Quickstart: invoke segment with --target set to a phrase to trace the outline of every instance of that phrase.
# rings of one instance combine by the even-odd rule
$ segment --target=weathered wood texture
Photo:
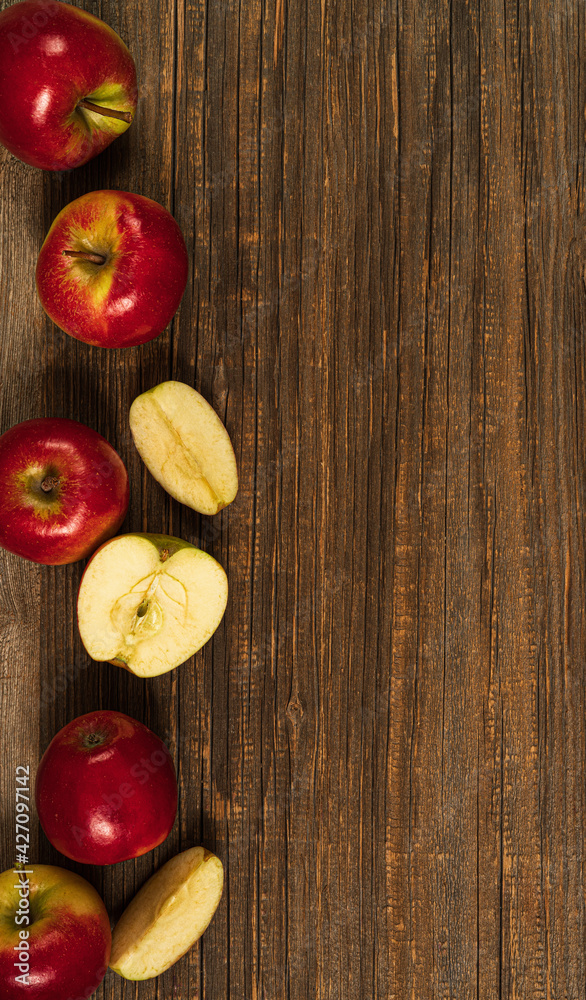
[[[77,635],[74,606],[82,565],[50,570],[0,555],[0,684],[3,865],[13,860],[13,768],[36,763],[55,731],[76,715],[100,707],[118,708],[144,721],[170,742],[181,782],[180,818],[169,840],[153,854],[110,870],[82,870],[102,892],[113,917],[155,867],[178,850],[200,841],[220,854],[228,871],[223,902],[201,944],[160,979],[134,987],[110,973],[96,995],[103,1000],[315,1000],[396,1000],[521,998],[582,1000],[586,994],[584,863],[585,662],[584,593],[586,234],[584,227],[585,5],[579,0],[463,0],[248,1],[86,2],[123,35],[137,59],[143,95],[134,127],[103,156],[73,174],[44,175],[0,152],[0,430],[33,415],[63,415],[85,421],[109,438],[127,462],[133,489],[126,529],[165,530],[199,542],[227,568],[232,593],[224,623],[195,660],[150,683],[88,660]],[[34,295],[34,263],[44,233],[60,207],[87,190],[108,187],[142,192],[166,204],[183,228],[192,262],[187,292],[169,332],[143,349],[106,352],[79,344],[47,323]],[[136,393],[171,375],[199,388],[224,418],[235,445],[242,483],[237,501],[214,520],[201,518],[168,498],[142,467],[129,436],[127,410]],[[61,862],[35,826],[34,850],[43,861]]]

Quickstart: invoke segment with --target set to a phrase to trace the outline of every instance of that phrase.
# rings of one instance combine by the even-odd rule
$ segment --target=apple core
[[[140,676],[154,676],[172,669],[190,657],[208,641],[222,618],[227,602],[227,579],[224,571],[214,558],[190,543],[172,537],[136,533],[118,536],[100,548],[88,565],[81,582],[78,600],[78,622],[82,640],[90,656],[99,661],[108,661]]]

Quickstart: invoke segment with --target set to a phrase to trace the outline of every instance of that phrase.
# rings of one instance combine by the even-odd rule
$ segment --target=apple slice
[[[101,546],[89,562],[82,578],[78,598],[78,625],[85,648],[94,660],[112,662],[141,677],[155,676],[167,672],[185,661],[205,644],[219,625],[227,603],[228,584],[224,570],[213,557],[187,542],[170,536],[137,533],[118,536]]]
[[[142,888],[123,913],[113,933],[110,967],[124,978],[135,981],[153,978],[164,972],[182,957],[201,936],[209,924],[221,899],[223,887],[223,866],[219,858],[202,847],[195,847],[179,854],[166,863]]]
[[[131,432],[137,449],[143,461],[153,476],[172,497],[203,514],[214,515],[234,499],[239,488],[235,456],[229,436],[223,424],[211,406],[195,389],[180,381],[166,381],[135,398],[130,409],[129,419]]]

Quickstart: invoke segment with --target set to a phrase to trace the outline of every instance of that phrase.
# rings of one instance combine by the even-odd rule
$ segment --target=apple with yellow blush
[[[112,28],[90,13],[59,0],[22,0],[5,8],[0,14],[0,142],[23,162],[42,169],[62,171],[82,165],[103,150],[131,124],[137,104],[137,84],[134,60],[125,44]]]
[[[33,864],[20,871],[12,869],[0,874],[0,995],[3,1000],[63,1000],[90,996],[95,992],[106,974],[111,950],[111,932],[109,918],[103,902],[95,889],[79,875],[58,867]]]
[[[188,271],[188,256],[181,230],[172,215],[160,204],[142,195],[113,190],[102,190],[88,193],[68,204],[56,217],[40,250],[36,270],[37,291],[45,312],[63,331],[83,342],[105,348],[120,348],[140,345],[153,339],[163,331],[177,311],[186,286]]]
[[[129,500],[128,476],[122,460],[113,447],[96,431],[79,422],[63,418],[35,418],[15,425],[0,436],[0,490],[2,497],[2,516],[0,520],[0,546],[29,560],[50,565],[68,564],[88,557],[105,541],[117,532],[125,517]]]

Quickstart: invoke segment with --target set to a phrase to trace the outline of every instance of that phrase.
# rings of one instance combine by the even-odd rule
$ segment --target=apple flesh
[[[168,749],[158,736],[137,720],[115,711],[96,711],[75,719],[56,734],[41,760],[36,778],[35,799],[40,822],[50,843],[64,855],[77,862],[99,865],[113,864],[143,855],[161,844],[169,834],[176,818],[178,794],[175,770]]]
[[[129,127],[137,105],[137,89],[135,63],[124,42],[109,26],[94,16],[71,5],[51,0],[25,0],[8,7],[0,13],[0,142],[18,158],[33,166],[49,170],[64,170],[79,166],[100,152]]]
[[[78,875],[60,868],[34,864],[21,873],[9,869],[0,875],[0,995],[3,1000],[63,1000],[68,997],[88,997],[98,988],[107,971],[111,947],[110,922],[104,904],[94,888]]]
[[[227,431],[212,407],[195,389],[180,381],[166,381],[143,393],[132,402],[129,415],[130,427],[136,448],[151,474],[172,497],[202,514],[214,515],[234,499],[238,489],[238,477],[234,451]]]
[[[187,251],[179,226],[166,209],[150,199],[136,194],[107,190],[87,193],[69,204],[56,216],[39,253],[36,270],[36,285],[41,304],[49,317],[66,333],[86,343],[107,348],[129,347],[147,342],[161,333],[176,312],[185,289],[188,271]]]
[[[208,926],[219,904],[223,888],[223,866],[219,858],[202,847],[195,847],[172,858],[145,884],[124,912],[114,930],[110,967],[124,978],[135,981],[156,977],[169,968],[193,946]]]
[[[171,536],[136,533],[118,536],[100,548],[88,564],[82,578],[78,598],[78,622],[81,638],[88,653],[95,660],[112,662],[141,677],[155,676],[167,672],[185,661],[205,644],[219,625],[226,607],[228,590],[226,573],[214,558],[191,544]]]
[[[118,530],[126,514],[129,498],[128,476],[121,458],[106,440],[91,428],[72,420],[59,418],[41,418],[25,421],[11,428],[0,437],[0,494],[4,503],[0,523],[0,546],[32,561],[54,565],[70,563],[85,558]]]

